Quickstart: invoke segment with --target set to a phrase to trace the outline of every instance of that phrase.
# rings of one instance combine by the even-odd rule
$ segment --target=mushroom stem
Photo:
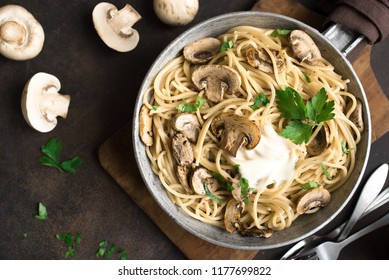
[[[0,41],[2,40],[10,44],[17,45],[23,45],[26,39],[26,31],[25,26],[15,21],[7,21],[0,26]]]
[[[57,89],[54,87],[49,87],[44,91],[42,95],[44,99],[45,100],[41,103],[40,108],[42,113],[48,121],[54,121],[56,118],[56,116],[60,116],[64,118],[66,118],[67,117],[68,109],[70,101],[70,96],[68,95],[63,95],[57,92]]]
[[[133,31],[132,27],[135,23],[141,19],[141,17],[138,12],[129,5],[127,3],[121,10],[113,9],[109,10],[108,22],[109,22],[116,33],[119,34],[123,35],[128,36],[132,35]]]

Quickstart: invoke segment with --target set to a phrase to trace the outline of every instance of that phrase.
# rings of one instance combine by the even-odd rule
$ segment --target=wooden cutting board
[[[145,186],[137,169],[135,160],[133,155],[131,133],[131,119],[127,124],[101,145],[99,149],[99,156],[100,162],[103,167],[126,192],[133,200],[157,225],[178,248],[190,259],[252,259],[259,251],[234,250],[214,245],[196,237],[184,230],[173,221],[156,203]],[[370,106],[372,109],[373,136],[373,140],[377,139],[389,130],[389,120],[385,119],[385,113],[389,112],[389,104],[375,77],[370,65],[370,47],[367,47],[353,65],[363,84],[367,93]],[[325,18],[313,13],[298,3],[290,0],[286,1],[270,0],[260,0],[252,9],[257,10],[279,13],[293,17],[318,28]]]

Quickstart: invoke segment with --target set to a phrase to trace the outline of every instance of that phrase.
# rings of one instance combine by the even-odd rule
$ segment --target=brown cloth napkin
[[[329,14],[328,20],[338,23],[359,34],[363,34],[371,45],[382,40],[389,34],[389,0],[341,0],[336,3],[335,9]]]

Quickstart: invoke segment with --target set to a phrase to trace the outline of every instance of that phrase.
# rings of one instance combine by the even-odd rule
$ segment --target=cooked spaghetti
[[[148,115],[152,117],[152,145],[145,148],[153,170],[158,176],[172,202],[182,208],[188,215],[205,223],[224,228],[227,203],[233,198],[240,203],[238,208],[240,213],[237,228],[239,232],[253,235],[256,230],[264,230],[277,231],[289,227],[299,215],[296,210],[297,204],[302,195],[309,192],[301,186],[312,183],[331,192],[341,187],[348,178],[354,166],[357,147],[361,134],[357,127],[349,118],[357,106],[357,99],[347,89],[348,80],[344,80],[334,69],[330,62],[321,57],[314,65],[296,58],[292,51],[290,42],[287,36],[271,36],[273,31],[247,26],[239,26],[228,31],[217,38],[221,43],[232,42],[228,48],[213,55],[206,65],[223,65],[234,69],[239,75],[241,83],[236,92],[232,93],[225,91],[220,101],[212,102],[205,96],[205,89],[199,89],[193,84],[192,73],[201,66],[192,63],[181,55],[173,59],[159,71],[153,82],[144,94],[143,103],[148,109]],[[262,132],[273,131],[279,136],[289,121],[277,109],[277,90],[289,87],[297,91],[305,102],[313,97],[320,89],[324,88],[330,101],[334,101],[334,117],[314,127],[308,143],[297,144],[281,136],[293,152],[295,161],[291,176],[278,181],[257,183],[244,180],[242,166],[236,163],[242,161],[242,157],[238,160],[240,152],[246,147],[239,147],[238,154],[234,156],[219,147],[220,139],[211,128],[213,120],[222,113],[226,113],[244,117],[256,125]],[[179,179],[177,173],[177,161],[173,154],[172,139],[176,132],[172,127],[172,121],[187,104],[193,105],[188,111],[196,117],[199,124],[199,133],[191,145],[195,159],[187,167],[192,171],[199,167],[203,167],[220,182],[215,185],[204,184],[205,192],[200,194],[188,189]],[[266,53],[271,70],[265,72],[248,63],[248,51],[253,48]],[[306,151],[308,146],[323,130],[326,143],[322,151],[315,156]],[[266,98],[268,104],[255,105],[259,95]],[[266,162],[261,166],[257,166],[258,172],[265,168]],[[317,206],[306,213],[317,212]],[[276,140],[273,149],[278,151]],[[244,195],[242,183],[246,183]],[[278,68],[280,60],[282,67]]]

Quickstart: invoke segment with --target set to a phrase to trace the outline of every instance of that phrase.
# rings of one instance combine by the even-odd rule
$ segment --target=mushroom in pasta
[[[308,154],[313,155],[311,156],[316,156],[320,154],[326,149],[328,145],[328,141],[327,137],[328,133],[328,130],[326,126],[321,126],[323,127],[318,127],[319,130],[315,137],[312,138],[309,142],[306,147]]]
[[[247,48],[246,54],[247,62],[253,67],[262,71],[266,73],[274,73],[274,69],[273,64],[271,58],[267,52],[263,49],[257,49],[253,47],[252,47],[248,49]],[[277,72],[281,72],[285,67],[284,61],[280,58],[276,58],[276,66]],[[276,51],[274,51],[275,56],[276,55]]]
[[[140,136],[142,140],[146,146],[152,146],[153,144],[152,122],[152,118],[149,114],[149,110],[146,105],[142,105],[141,110],[140,108],[139,123],[139,130]]]
[[[179,181],[184,188],[187,194],[193,194],[193,191],[189,185],[189,181],[188,180],[190,173],[190,168],[187,166],[185,166],[177,165],[176,172],[177,177]]]
[[[220,137],[219,147],[229,152],[233,156],[235,157],[238,150],[242,145],[249,150],[253,149],[256,147],[260,140],[261,135],[260,130],[257,125],[246,117],[236,115],[232,113],[222,113],[214,118],[211,124],[211,128],[213,133],[218,137]]]
[[[228,93],[232,94],[236,92],[239,88],[241,84],[241,79],[237,71],[232,68],[228,66],[222,65],[203,65],[194,70],[192,74],[192,80],[195,86],[200,90],[205,89],[205,95],[207,98],[209,100],[216,103],[220,102],[223,98],[224,93]]]
[[[364,130],[364,125],[362,111],[362,104],[360,100],[358,98],[357,100],[357,104],[355,109],[351,114],[349,117],[350,121],[352,121],[355,125],[361,134]],[[353,102],[348,102],[346,110],[347,113],[350,110],[352,103]]]
[[[303,214],[309,210],[315,208],[320,207],[324,207],[330,200],[331,196],[328,190],[324,188],[320,187],[322,188],[311,189],[300,198],[297,204],[296,211],[299,214]]]
[[[173,154],[176,159],[178,164],[183,166],[190,165],[194,160],[194,156],[191,144],[187,137],[183,134],[182,133],[178,133],[173,137],[172,142],[172,146]]]
[[[183,52],[185,59],[195,64],[201,64],[206,62],[212,59],[212,57],[220,51],[221,43],[218,39],[211,37],[200,39],[184,47]]]
[[[198,120],[196,115],[188,113],[180,113],[182,114],[178,114],[173,118],[172,123],[173,128],[177,131],[180,132],[185,135],[188,139],[190,141],[194,143],[196,142],[200,131],[200,124]]]
[[[308,34],[301,30],[293,30],[290,34],[290,40],[293,51],[296,57],[301,61],[307,61],[309,64],[314,65],[321,59],[321,54],[319,49],[313,40]]]
[[[232,197],[227,204],[224,217],[224,223],[227,231],[231,233],[242,230],[241,229],[241,221],[240,223],[241,215],[243,210],[242,203],[233,198]]]

